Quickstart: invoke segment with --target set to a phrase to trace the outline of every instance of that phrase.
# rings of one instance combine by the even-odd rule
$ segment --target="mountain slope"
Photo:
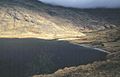
[[[61,7],[57,7],[49,5],[44,4],[36,1],[37,0],[2,0],[0,3],[0,17],[1,15],[0,22],[0,33],[1,37],[5,37],[9,36],[16,37],[33,37],[50,38],[54,38],[71,37],[75,37],[84,36],[84,34],[80,32],[82,32],[94,30],[101,30],[108,29],[112,28],[119,27],[120,23],[119,25],[120,19],[119,21],[120,15],[120,10],[118,9],[114,9],[114,12],[113,9],[95,9],[91,10],[87,9],[88,10],[80,9],[73,9]]]
[[[1,20],[0,30],[1,35],[13,35],[24,34],[28,36],[30,33],[30,37],[32,35],[36,37],[42,36],[45,37],[49,36],[49,38],[61,35],[66,35],[64,34],[68,35],[71,34],[81,36],[82,34],[83,33],[79,33],[74,27],[70,26],[58,25],[49,19],[54,19],[44,11],[44,6],[40,5],[39,7],[36,5],[34,4],[38,4],[36,3],[38,2],[34,3],[28,1],[28,2],[21,1],[23,2],[16,2],[16,4],[13,0],[13,2],[8,2],[2,3],[1,1],[1,6],[0,6],[1,8],[0,13],[1,17],[0,22]]]
[[[107,61],[91,63],[91,64],[68,68],[66,67],[65,69],[59,70],[52,74],[46,75],[38,75],[34,77],[81,77],[79,76],[86,77],[119,77],[120,75],[119,69],[120,63],[120,59],[119,55],[120,47],[120,9],[105,9],[101,8],[97,9],[84,9],[66,8],[58,6],[54,6],[46,4],[39,2],[36,0],[0,0],[0,38],[38,38],[49,39],[62,40],[66,40],[72,43],[83,45],[91,47],[100,48],[110,52]]]

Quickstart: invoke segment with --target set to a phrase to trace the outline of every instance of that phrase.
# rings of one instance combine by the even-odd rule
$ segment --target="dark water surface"
[[[107,54],[107,53],[100,51],[88,48],[87,48],[72,44],[69,43],[64,41],[59,41],[51,40],[53,41],[48,40],[34,39],[0,39],[0,77],[27,77],[36,74],[52,73],[56,71],[58,69],[71,66],[76,66],[81,64],[85,64],[100,60],[104,60]]]

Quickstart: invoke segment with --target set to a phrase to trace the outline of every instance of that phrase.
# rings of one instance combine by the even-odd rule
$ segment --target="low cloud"
[[[81,8],[120,8],[120,0],[39,0],[39,1],[50,4],[55,5],[57,5],[67,7]]]

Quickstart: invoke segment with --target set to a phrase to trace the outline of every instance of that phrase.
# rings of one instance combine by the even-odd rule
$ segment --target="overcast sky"
[[[42,1],[42,2],[51,4],[55,5],[59,5],[67,7],[71,7],[84,8],[93,8],[100,7],[113,8],[120,7],[120,0],[40,0],[38,1]]]

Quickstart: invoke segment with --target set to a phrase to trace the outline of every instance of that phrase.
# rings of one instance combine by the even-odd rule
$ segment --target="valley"
[[[47,4],[45,4],[36,0],[0,0],[0,61],[0,65],[5,67],[0,67],[0,76],[8,77],[6,73],[8,73],[9,77],[21,77],[21,75],[25,73],[25,77],[27,77],[29,72],[33,77],[119,77],[120,75],[120,59],[120,24],[120,10],[119,8],[109,9],[105,8],[87,9],[83,9],[67,8],[59,6],[55,6]],[[36,55],[42,54],[41,58],[43,58],[46,65],[43,64],[44,67],[47,68],[49,67],[49,62],[53,64],[51,60],[54,60],[50,58],[49,59],[47,55],[51,55],[50,51],[55,51],[51,54],[57,55],[54,57],[55,61],[58,61],[57,57],[66,57],[66,60],[63,60],[63,65],[62,67],[56,69],[56,67],[53,72],[48,72],[46,69],[42,71],[47,71],[47,75],[45,72],[40,73],[40,71],[39,67],[44,69],[42,66],[40,67],[38,60],[36,64],[32,68],[32,62],[34,58],[31,55],[35,56]],[[87,53],[89,49],[94,51],[94,49],[98,49],[96,51],[103,50],[101,51],[109,52],[107,55],[103,56],[106,60],[98,61],[100,60],[95,60],[91,62],[83,63],[79,63],[80,56],[76,54],[81,54],[81,49],[85,51],[87,51],[85,56],[89,57]],[[18,71],[25,70],[27,66],[23,64],[30,59],[29,63],[28,64],[31,67],[27,74],[23,71],[22,74]],[[23,67],[17,68],[18,67],[19,67],[20,60]],[[68,60],[72,58],[73,62],[70,63]],[[41,51],[45,51],[45,55],[44,57],[42,52]],[[16,61],[12,61],[10,65],[10,60],[15,60],[16,57]],[[56,51],[60,50],[62,52],[61,53]],[[56,62],[55,64],[60,63],[58,64],[62,64],[62,63]],[[10,72],[11,68],[14,72]],[[68,64],[66,67],[64,63]],[[78,53],[72,53],[76,51]],[[64,52],[64,56],[59,54],[63,54]],[[96,55],[97,58],[100,55]],[[26,58],[22,58],[23,55]],[[22,61],[24,59],[28,59],[24,61]],[[53,70],[50,65],[50,70],[52,69]],[[16,68],[14,68],[14,63],[15,65]],[[70,55],[74,57],[67,56]],[[72,55],[77,55],[76,57]],[[33,55],[33,51],[35,52]],[[94,54],[96,53],[92,53],[90,54]],[[33,75],[33,71],[35,72]],[[3,61],[1,60],[6,59]],[[76,62],[73,61],[77,60]],[[75,63],[78,62],[77,64]],[[71,64],[74,63],[76,64]]]

